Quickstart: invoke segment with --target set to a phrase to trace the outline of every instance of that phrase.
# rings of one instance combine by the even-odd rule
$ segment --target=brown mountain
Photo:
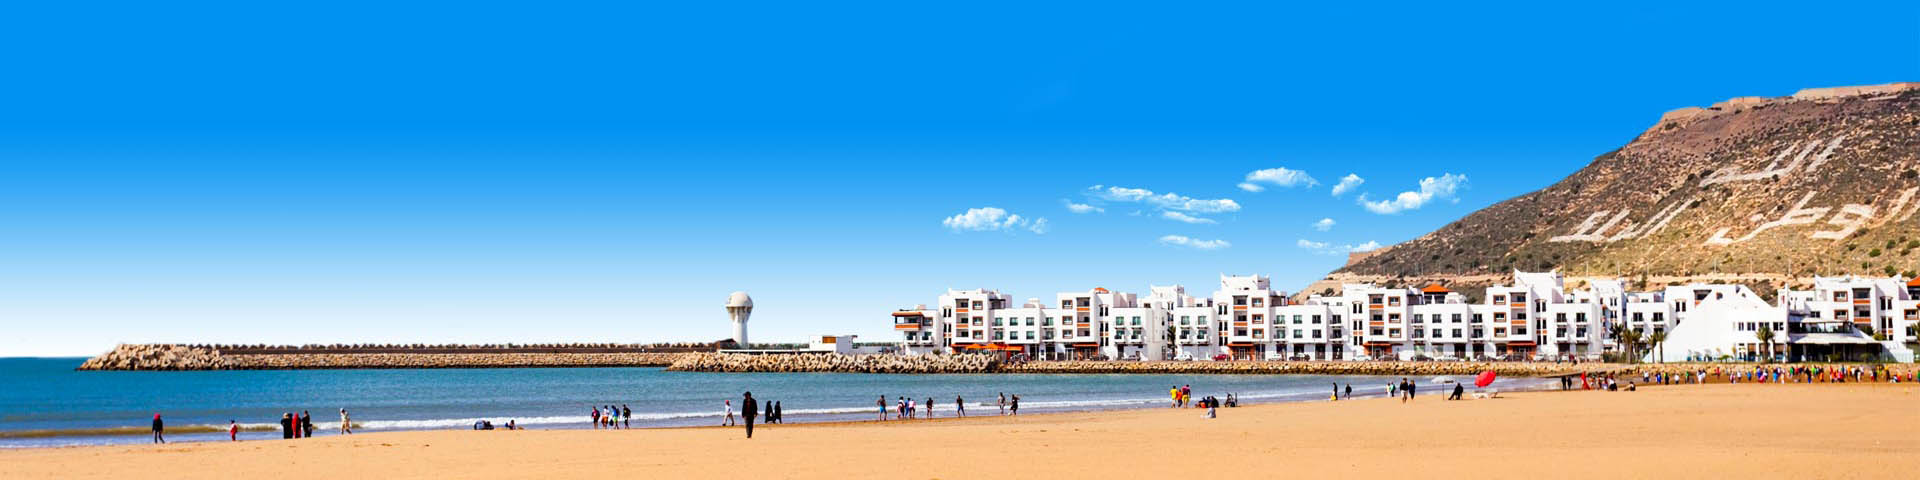
[[[1874,86],[1807,89],[1786,98],[1740,97],[1708,107],[1675,109],[1627,145],[1603,155],[1558,183],[1490,206],[1425,235],[1356,259],[1304,291],[1313,294],[1353,281],[1411,284],[1435,282],[1470,288],[1509,280],[1512,271],[1559,270],[1571,277],[1620,277],[1655,285],[1696,280],[1751,283],[1767,293],[1782,284],[1799,284],[1814,275],[1867,274],[1913,276],[1920,265],[1920,133],[1920,82]]]

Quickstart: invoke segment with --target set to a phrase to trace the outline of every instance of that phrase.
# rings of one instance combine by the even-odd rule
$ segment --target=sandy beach
[[[1199,409],[1160,409],[1004,417],[978,416],[967,419],[762,426],[751,441],[737,428],[515,431],[415,431],[320,437],[306,440],[0,450],[0,479],[153,478],[979,478],[1022,476],[1050,478],[1590,478],[1912,478],[1920,467],[1920,389],[1911,384],[1707,385],[1646,388],[1636,392],[1545,392],[1510,394],[1498,399],[1449,402],[1430,392],[1407,404],[1385,399],[1260,405],[1220,410],[1219,419],[1205,419]]]

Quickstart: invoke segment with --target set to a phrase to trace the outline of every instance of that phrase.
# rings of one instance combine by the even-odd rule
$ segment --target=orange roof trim
[[[1093,291],[1096,293],[1110,293],[1110,291],[1102,287],[1096,287]]]
[[[1451,290],[1438,284],[1431,284],[1421,289],[1422,293],[1451,293]]]
[[[1908,282],[1906,285],[1912,287],[1920,286],[1920,277],[1916,277]]]

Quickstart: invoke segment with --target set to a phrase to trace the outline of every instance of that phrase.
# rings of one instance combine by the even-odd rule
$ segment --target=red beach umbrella
[[[1475,380],[1475,384],[1477,388],[1483,388],[1491,384],[1498,375],[1493,371],[1487,370],[1478,375]]]

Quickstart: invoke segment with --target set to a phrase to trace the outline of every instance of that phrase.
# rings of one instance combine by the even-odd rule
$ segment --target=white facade
[[[1822,360],[1884,353],[1911,362],[1910,344],[1920,340],[1920,279],[1843,277],[1817,279],[1813,291],[1782,290],[1777,304],[1769,304],[1742,285],[1700,284],[1669,286],[1652,292],[1630,292],[1619,279],[1592,279],[1584,289],[1569,289],[1558,272],[1513,272],[1514,284],[1488,287],[1479,303],[1468,303],[1465,295],[1437,285],[1416,288],[1347,283],[1337,295],[1314,295],[1297,303],[1271,288],[1268,276],[1221,276],[1219,289],[1206,298],[1189,295],[1183,286],[1150,286],[1146,298],[1102,288],[1057,294],[1051,303],[1033,299],[1014,307],[1008,295],[985,289],[949,291],[933,309],[923,306],[894,312],[896,330],[903,334],[902,350],[916,354],[997,349],[1053,359],[1074,358],[1204,360],[1220,356],[1254,360],[1599,359],[1602,353],[1622,348],[1609,334],[1613,326],[1667,335],[1664,356],[1659,348],[1645,348],[1645,360],[1686,361],[1759,358],[1770,353],[1779,360]],[[1755,336],[1762,326],[1778,333],[1771,349]]]

